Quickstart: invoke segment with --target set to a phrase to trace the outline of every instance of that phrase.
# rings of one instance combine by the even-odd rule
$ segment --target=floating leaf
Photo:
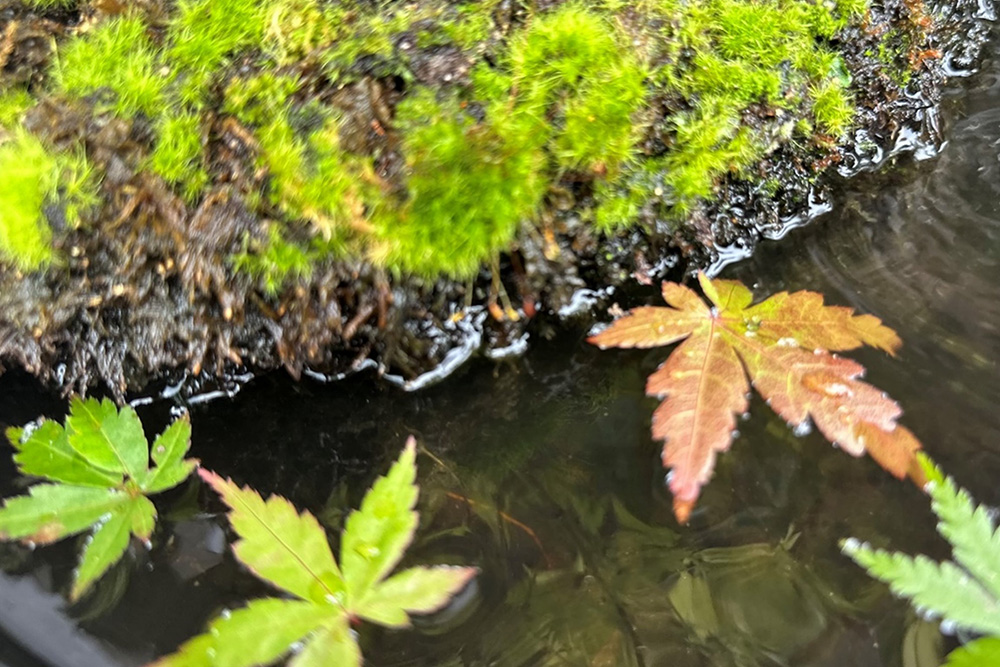
[[[191,431],[189,416],[185,414],[178,419],[171,423],[155,440],[150,451],[153,460],[159,468],[164,468],[179,463],[190,447]]]
[[[346,618],[342,618],[323,628],[315,634],[310,642],[289,662],[289,667],[328,667],[332,665],[347,667],[361,666],[363,661],[359,646]]]
[[[36,484],[29,489],[29,495],[7,499],[0,513],[0,535],[5,539],[24,538],[37,544],[49,543],[86,530],[110,513],[125,507],[129,497],[121,490],[51,484]]]
[[[62,426],[52,421],[44,421],[22,440],[24,429],[12,428],[7,431],[8,438],[17,451],[14,460],[21,472],[26,475],[41,477],[57,482],[76,485],[102,487],[114,486],[122,482],[122,474],[104,471],[93,467],[70,447],[66,432]]]
[[[114,563],[119,560],[127,547],[131,529],[132,505],[128,505],[111,513],[97,523],[93,535],[88,538],[82,553],[80,563],[76,571],[70,598],[75,600]]]
[[[995,527],[985,507],[974,508],[969,493],[957,488],[926,456],[919,454],[918,459],[930,481],[928,490],[932,499],[932,508],[940,519],[939,530],[952,545],[955,561],[935,562],[923,555],[912,557],[903,554],[877,550],[852,538],[841,542],[843,551],[876,578],[887,583],[895,593],[912,600],[914,604],[954,625],[976,632],[1000,636],[1000,597],[997,593],[997,582],[1000,577],[1000,548]],[[1000,656],[1000,640],[994,639],[976,647],[977,641],[951,655],[948,663],[949,667],[971,665],[982,666],[998,664],[995,659]]]
[[[413,509],[417,501],[418,489],[414,482],[416,474],[415,459],[415,444],[411,438],[400,458],[385,477],[377,479],[364,498],[360,508],[348,517],[341,543],[341,562],[350,603],[358,603],[374,584],[388,574],[400,560],[411,541],[418,522],[418,515]]]
[[[439,609],[460,590],[465,587],[475,573],[472,568],[428,567],[415,567],[391,577],[373,589],[353,607],[355,615],[382,625],[392,627],[410,627],[409,613],[427,613]]]
[[[155,445],[161,445],[152,458],[160,465],[148,469],[149,453],[139,418],[129,406],[118,410],[111,401],[72,399],[65,427],[53,421],[44,421],[34,429],[12,428],[6,433],[17,451],[13,459],[22,473],[45,478],[58,483],[34,485],[27,495],[8,499],[0,513],[0,538],[46,543],[91,529],[95,532],[86,541],[70,594],[71,599],[77,599],[125,552],[130,534],[148,542],[155,524],[156,509],[146,496],[173,487],[190,475],[198,461],[182,459],[190,445],[190,426],[186,417],[176,421],[157,438]]]
[[[804,424],[810,419],[824,436],[855,456],[868,450],[877,462],[899,478],[909,473],[920,479],[914,456],[920,444],[909,431],[895,423],[901,412],[899,406],[877,389],[859,380],[865,370],[858,363],[829,354],[867,344],[894,353],[900,344],[897,334],[870,315],[855,315],[850,308],[823,305],[822,296],[811,292],[780,293],[752,306],[752,292],[737,281],[711,280],[699,273],[700,284],[711,306],[682,284],[664,282],[661,294],[669,307],[642,307],[634,309],[588,341],[601,347],[650,348],[683,341],[660,368],[648,378],[646,393],[665,400],[653,414],[652,431],[654,438],[664,440],[663,463],[671,469],[670,482],[676,517],[685,522],[703,486],[710,479],[717,454],[730,448],[737,415],[747,411],[750,382],[774,410],[791,424]]]
[[[280,496],[271,496],[266,502],[254,491],[248,487],[241,488],[209,471],[202,470],[198,473],[222,498],[232,511],[229,515],[229,521],[240,538],[232,547],[238,559],[259,577],[280,588],[305,600],[322,602],[340,592],[336,583],[342,579],[325,534],[315,517],[306,511],[300,514],[290,502]]]
[[[340,566],[334,559],[324,531],[312,514],[298,511],[288,500],[274,495],[265,500],[252,489],[243,488],[206,470],[200,476],[216,490],[230,509],[229,520],[239,539],[232,547],[237,558],[259,577],[296,596],[297,600],[268,598],[251,602],[247,607],[213,621],[208,632],[187,642],[179,651],[156,662],[154,667],[237,667],[271,664],[290,651],[293,644],[302,643],[301,649],[290,661],[291,667],[349,666],[361,664],[361,653],[349,624],[360,617],[391,627],[408,627],[410,613],[428,613],[439,609],[475,575],[475,568],[449,567],[416,567],[385,579],[403,556],[416,528],[415,444],[412,438],[386,477],[379,478],[364,498],[360,509],[349,517],[341,537],[342,555]]]
[[[70,413],[66,420],[66,429],[70,446],[94,467],[109,471],[126,473],[135,479],[139,477],[147,470],[149,457],[148,446],[139,418],[130,406],[125,406],[119,411],[109,398],[99,402],[93,398],[83,400],[77,397],[71,401]]]

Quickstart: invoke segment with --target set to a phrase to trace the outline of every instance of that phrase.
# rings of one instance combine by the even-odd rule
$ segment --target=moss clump
[[[513,97],[513,113],[536,119],[535,132],[542,136],[550,134],[550,149],[558,167],[565,169],[613,169],[632,156],[635,142],[642,129],[635,116],[646,98],[645,69],[632,55],[624,35],[616,32],[607,19],[575,4],[567,4],[548,15],[539,17],[520,35],[512,41],[508,62],[511,93]],[[490,111],[502,115],[503,109],[497,103]]]
[[[263,41],[268,10],[276,2],[256,2],[248,0],[180,0],[168,28],[169,47],[165,60],[174,71],[178,81],[179,95],[183,102],[196,107],[200,105],[206,88],[230,55],[242,49],[256,47]]]
[[[862,0],[822,3],[800,0],[643,0],[637,3],[572,1],[519,18],[504,35],[493,21],[500,1],[461,5],[444,0],[369,5],[345,0],[179,0],[151,21],[139,5],[69,39],[62,49],[52,88],[61,97],[93,99],[97,112],[145,118],[140,127],[153,127],[138,164],[162,177],[192,204],[213,184],[214,141],[222,114],[231,116],[251,135],[243,157],[258,170],[236,186],[244,203],[280,230],[235,252],[245,259],[232,263],[270,284],[276,284],[245,258],[258,251],[262,262],[302,258],[284,246],[271,255],[264,246],[312,233],[320,240],[303,255],[312,261],[339,255],[368,259],[393,272],[464,277],[514,243],[522,225],[535,219],[551,186],[578,188],[600,230],[611,231],[653,209],[657,217],[680,217],[712,193],[725,174],[748,175],[748,167],[797,131],[841,135],[850,125],[852,110],[844,67],[827,42],[865,7]],[[383,140],[344,141],[345,121],[354,111],[334,108],[330,102],[361,79],[402,91],[373,130],[390,136]],[[458,61],[462,79],[446,78],[430,87],[417,83],[433,68]],[[302,275],[278,268],[275,275]]]
[[[850,80],[842,61],[827,41],[866,10],[864,1],[850,0],[833,4],[804,2],[800,0],[697,0],[686,3],[649,0],[644,7],[650,22],[635,31],[656,64],[650,76],[664,95],[683,98],[684,104],[665,119],[674,140],[658,165],[665,168],[666,193],[643,192],[641,183],[651,179],[631,179],[641,185],[627,188],[617,196],[626,200],[604,204],[599,216],[604,227],[614,226],[610,219],[612,212],[637,211],[639,201],[666,198],[675,217],[682,216],[701,200],[711,197],[718,178],[730,173],[747,176],[747,168],[799,129],[812,128],[838,138],[849,128],[854,112],[848,88]],[[774,121],[760,120],[754,125],[745,123],[746,116],[760,116],[753,106],[771,108]],[[811,122],[795,125],[803,117]]]
[[[29,92],[22,88],[15,88],[0,93],[0,127],[5,128],[19,126],[25,112],[34,105],[35,101]]]
[[[90,167],[82,157],[68,154],[54,154],[48,151],[37,138],[21,128],[17,129],[0,139],[0,208],[0,252],[6,260],[23,270],[35,270],[49,263],[52,258],[51,230],[43,214],[43,206],[48,203],[61,204],[66,220],[71,224],[79,223],[80,209],[91,204],[95,201]]]
[[[157,125],[157,142],[150,159],[150,168],[170,183],[180,186],[187,197],[192,200],[204,188],[209,178],[203,163],[201,115],[194,112],[181,110],[177,112],[170,112],[159,117]]]
[[[109,91],[114,97],[106,103],[119,115],[130,116],[141,113],[152,117],[164,108],[167,80],[160,71],[157,54],[149,38],[146,23],[136,16],[115,17],[99,25],[93,32],[70,41],[61,54],[54,78],[58,92],[80,97],[103,91]]]
[[[399,106],[398,119],[404,134],[404,146],[410,171],[407,183],[409,198],[399,209],[380,216],[379,235],[383,245],[380,259],[386,266],[431,276],[443,273],[466,277],[476,272],[483,261],[508,248],[522,222],[531,218],[544,193],[543,156],[532,137],[536,122],[517,115],[502,122],[477,122],[464,113],[458,101],[452,96],[439,103],[428,90],[415,95]]]
[[[277,226],[269,226],[267,242],[262,243],[253,241],[248,238],[244,240],[244,246],[242,251],[233,255],[230,261],[234,268],[253,277],[268,296],[276,296],[289,281],[308,279],[312,272],[317,253],[311,248],[306,248],[285,238]]]
[[[452,96],[440,101],[427,91],[419,91],[398,106],[398,117],[409,174],[405,185],[410,196],[402,208],[388,216],[381,216],[379,260],[392,269],[431,275],[469,276],[485,261],[511,245],[521,224],[533,218],[549,185],[567,170],[583,172],[588,179],[612,170],[632,159],[635,141],[641,129],[635,118],[646,96],[644,67],[630,55],[622,35],[604,17],[571,3],[540,17],[513,39],[508,56],[495,68],[479,67],[474,74],[470,102],[481,106],[484,119],[475,120],[462,110],[463,102]]]

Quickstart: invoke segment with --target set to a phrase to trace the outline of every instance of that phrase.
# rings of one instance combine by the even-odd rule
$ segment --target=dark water
[[[642,395],[644,381],[666,352],[599,352],[585,344],[580,330],[535,343],[527,358],[473,364],[434,388],[411,395],[361,376],[338,384],[292,383],[278,376],[258,378],[234,398],[191,406],[195,453],[206,466],[266,492],[278,492],[319,516],[333,534],[376,474],[383,472],[410,432],[420,437],[421,528],[409,561],[476,564],[482,570],[475,587],[448,609],[402,633],[362,627],[361,640],[370,665],[585,665],[925,667],[952,644],[839,554],[837,540],[853,535],[880,545],[945,557],[948,548],[935,534],[926,499],[910,484],[893,480],[868,459],[852,459],[813,434],[797,438],[757,400],[731,452],[723,455],[688,527],[675,524],[648,424],[654,403]],[[995,58],[957,90],[946,114],[949,145],[935,160],[906,164],[842,195],[833,213],[723,272],[754,285],[761,296],[783,289],[810,289],[877,315],[901,333],[906,346],[898,358],[859,352],[870,382],[888,391],[907,411],[903,420],[938,461],[982,502],[1000,504],[1000,374],[1000,64]],[[175,648],[220,610],[271,592],[232,562],[217,502],[194,482],[157,500],[162,520],[151,551],[135,547],[83,602],[68,607],[64,596],[79,545],[73,541],[31,552],[17,545],[0,545],[0,662],[12,667],[138,665]],[[24,379],[10,374],[0,382],[0,422],[19,423],[63,409]],[[139,409],[152,430],[159,430],[178,406],[166,401]],[[3,456],[0,490],[5,496],[21,490]]]

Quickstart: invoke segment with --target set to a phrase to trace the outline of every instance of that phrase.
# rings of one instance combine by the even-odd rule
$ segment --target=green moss
[[[420,91],[399,105],[398,120],[404,132],[404,147],[410,172],[407,184],[410,198],[399,211],[379,217],[378,233],[383,243],[382,262],[393,268],[431,276],[445,273],[455,276],[466,276],[475,273],[483,261],[509,247],[521,222],[533,216],[547,185],[543,172],[543,155],[531,139],[533,125],[516,116],[501,123],[477,122],[465,115],[453,96],[438,102],[429,91]]]
[[[170,44],[166,59],[179,78],[181,100],[188,104],[197,105],[210,81],[231,55],[241,49],[259,46],[264,39],[267,10],[274,2],[258,2],[254,0],[180,0],[168,27],[168,40]]]
[[[307,220],[326,240],[366,229],[366,201],[369,207],[374,206],[371,185],[375,180],[370,167],[364,161],[341,150],[339,143],[339,123],[333,118],[327,118],[319,129],[312,131],[305,140],[295,129],[288,113],[276,117],[258,133],[261,149],[261,164],[268,169],[271,179],[271,198],[290,219]]]
[[[220,112],[235,117],[257,140],[257,165],[268,177],[263,188],[246,187],[248,204],[276,221],[269,239],[247,247],[233,265],[258,277],[269,291],[289,276],[301,276],[302,262],[341,253],[371,259],[394,271],[466,277],[514,242],[522,224],[533,220],[550,185],[571,180],[593,195],[592,219],[600,230],[614,230],[649,209],[657,217],[682,216],[712,193],[727,173],[750,177],[749,168],[778,142],[813,133],[838,136],[849,129],[853,115],[846,68],[828,42],[866,7],[864,0],[600,0],[570,0],[549,11],[530,11],[502,40],[493,17],[500,0],[459,4],[447,0],[359,3],[348,0],[176,0],[152,28],[135,12],[108,19],[64,43],[53,80],[58,94],[97,99],[97,112],[148,116],[156,135],[144,164],[192,201],[208,184],[205,144]],[[395,112],[386,142],[372,141],[369,155],[352,155],[340,145],[340,123],[328,101],[333,91],[364,76],[401,78],[405,93]],[[419,49],[458,47],[474,62],[470,83],[434,93],[417,85],[409,61]],[[407,168],[380,179],[373,170],[382,150],[398,151]],[[23,97],[0,98],[0,120],[14,124],[28,103]],[[650,141],[640,142],[653,119],[660,123]],[[291,242],[309,233],[311,243]]]
[[[854,111],[848,91],[849,79],[840,57],[825,42],[866,10],[866,3],[856,0],[833,3],[814,3],[801,0],[698,0],[682,4],[669,0],[645,0],[642,10],[659,21],[650,19],[647,28],[639,30],[638,41],[648,44],[649,59],[661,64],[650,73],[655,85],[669,95],[680,95],[687,103],[668,119],[674,140],[662,160],[666,170],[667,199],[673,202],[673,215],[682,217],[700,200],[712,197],[717,180],[729,173],[747,175],[746,169],[772,148],[775,135],[787,138],[792,131],[809,131],[812,126],[824,133],[840,137],[850,126]],[[744,123],[744,115],[757,116],[754,105],[789,111],[796,121],[785,130],[765,121],[750,125]],[[628,207],[617,206],[619,214],[636,208],[634,200]],[[643,188],[631,189],[631,199],[640,198]]]
[[[51,230],[43,215],[43,206],[50,202],[62,205],[67,222],[74,225],[78,222],[81,208],[91,205],[95,200],[92,175],[89,166],[82,157],[72,154],[53,154],[46,149],[38,139],[23,129],[16,129],[0,143],[0,211],[0,253],[6,261],[23,270],[35,270],[47,264],[52,259]]]
[[[299,84],[296,78],[267,72],[262,72],[247,78],[233,78],[227,86],[222,109],[226,113],[233,115],[243,123],[253,127],[262,127],[285,113],[291,96],[297,89]]]
[[[4,176],[0,181],[0,210],[4,211],[0,219],[0,250],[6,260],[23,270],[32,270],[48,263],[52,257],[51,240],[51,231],[42,215],[42,207],[45,200],[56,188],[58,173],[56,162],[36,138],[24,131],[17,131],[9,140],[0,145],[0,171]]]
[[[277,226],[273,225],[268,228],[269,237],[266,243],[257,243],[245,238],[243,250],[231,257],[231,263],[234,269],[250,276],[259,283],[266,294],[274,296],[289,282],[307,278],[312,272],[315,254],[307,248],[287,240]]]
[[[0,127],[7,128],[12,128],[20,124],[26,111],[35,105],[35,101],[29,92],[22,88],[14,88],[3,91],[0,95]]]
[[[835,137],[840,137],[849,129],[855,110],[850,96],[841,82],[834,79],[822,82],[811,91],[811,96],[813,100],[813,115],[819,128],[824,132]]]
[[[79,4],[80,0],[27,0],[26,5],[30,7],[41,9],[61,8],[64,9],[74,8]]]
[[[515,97],[513,112],[549,123],[549,129],[538,123],[537,133],[552,132],[551,149],[559,167],[567,169],[613,169],[630,158],[641,127],[636,116],[646,96],[645,69],[633,56],[626,41],[605,18],[572,3],[561,7],[553,13],[539,17],[511,44],[508,64],[511,78],[510,88]],[[503,114],[502,101],[492,109],[495,114]]]
[[[158,137],[156,145],[150,159],[150,168],[170,183],[181,186],[185,195],[190,199],[194,199],[202,190],[208,181],[208,175],[203,165],[201,117],[198,113],[180,110],[159,116],[156,128]]]
[[[161,73],[158,57],[148,37],[146,24],[136,16],[117,17],[99,25],[93,32],[69,41],[60,56],[54,78],[57,90],[75,96],[86,96],[104,89],[114,94],[109,106],[117,113],[128,117],[142,112],[152,117],[163,109],[165,91],[168,81]]]

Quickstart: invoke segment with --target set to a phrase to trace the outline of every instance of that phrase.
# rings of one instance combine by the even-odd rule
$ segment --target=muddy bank
[[[3,115],[5,137],[21,126],[52,152],[82,150],[98,184],[86,206],[75,204],[70,182],[44,200],[43,219],[50,232],[51,260],[31,269],[8,260],[0,273],[0,358],[70,392],[104,387],[119,397],[160,377],[223,378],[276,368],[331,377],[369,366],[410,387],[484,349],[494,354],[517,353],[530,335],[545,335],[566,318],[588,317],[607,289],[653,281],[751,252],[761,236],[778,236],[827,207],[826,189],[862,171],[879,168],[900,152],[933,152],[942,141],[936,110],[946,78],[972,71],[989,28],[991,7],[967,1],[934,5],[890,0],[865,7],[817,43],[836,56],[836,77],[850,93],[852,117],[838,137],[825,133],[812,91],[796,106],[760,101],[738,108],[739,129],[708,146],[708,155],[732,151],[741,131],[758,143],[746,165],[738,155],[707,175],[711,195],[683,195],[688,183],[670,179],[690,164],[671,159],[685,149],[682,119],[703,119],[705,96],[686,83],[657,82],[650,72],[692,73],[699,53],[670,15],[596,3],[582,15],[582,29],[614,24],[616,38],[656,34],[654,47],[635,46],[646,76],[643,97],[623,135],[605,127],[598,138],[628,138],[620,155],[564,157],[573,95],[586,99],[575,85],[540,103],[554,129],[544,146],[527,146],[524,171],[501,161],[500,183],[522,178],[537,200],[507,238],[458,263],[421,264],[422,249],[409,244],[407,217],[421,213],[416,187],[421,176],[420,128],[408,129],[401,117],[418,112],[433,120],[453,94],[459,97],[462,141],[486,139],[506,157],[512,145],[472,72],[511,72],[516,84],[502,83],[502,101],[516,106],[528,84],[516,76],[519,60],[506,52],[556,7],[489,2],[484,33],[446,29],[447,38],[425,38],[467,4],[419,4],[408,12],[419,19],[393,23],[375,43],[342,56],[348,38],[309,32],[287,58],[235,48],[199,92],[195,108],[198,161],[176,165],[157,158],[171,127],[151,109],[123,110],[114,84],[76,94],[66,81],[53,87],[50,65],[76,41],[125,15],[119,2],[7,3],[0,11],[4,87],[28,93],[22,112]],[[253,87],[268,69],[295,78],[280,106],[302,111],[285,124],[310,142],[325,121],[308,115],[315,106],[336,110],[337,159],[331,172],[309,151],[322,192],[309,192],[299,173],[283,181],[279,162],[268,158],[268,128],[280,128]],[[150,44],[167,50],[173,23],[170,2],[135,3]],[[340,4],[302,2],[279,6],[300,28],[309,8],[333,12]],[[477,167],[429,161],[438,171],[456,177]],[[431,230],[430,245],[456,243],[451,231]],[[317,201],[339,187],[343,196],[317,213]],[[475,208],[477,196],[454,195],[456,204]],[[827,79],[803,79],[800,87],[826,85]],[[785,74],[778,92],[793,95]],[[603,23],[586,23],[600,9]],[[552,172],[537,183],[535,171]]]

